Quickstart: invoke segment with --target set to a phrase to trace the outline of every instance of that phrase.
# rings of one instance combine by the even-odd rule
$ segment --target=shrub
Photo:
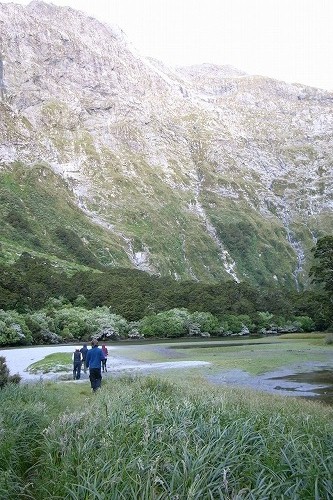
[[[112,313],[107,306],[101,306],[103,307],[98,307],[87,312],[88,317],[94,331],[94,334],[100,334],[104,331],[108,329],[113,330],[116,336],[124,336],[128,333],[129,329],[129,325],[126,319],[121,316],[117,314]]]
[[[75,256],[78,261],[83,264],[93,267],[100,268],[102,267],[98,260],[95,256],[90,250],[83,242],[79,236],[72,229],[60,227],[55,228],[55,234],[57,238],[61,241],[64,246],[71,254]]]
[[[273,318],[273,314],[270,313],[266,311],[267,312],[258,312],[256,321],[256,325],[258,329],[260,329],[265,328],[265,329],[270,327],[272,323]]]
[[[0,345],[20,345],[31,344],[33,339],[31,332],[28,327],[24,319],[24,317],[15,311],[6,311],[0,310]]]
[[[197,312],[192,313],[190,319],[191,322],[200,326],[201,333],[202,332],[207,332],[211,334],[215,334],[218,332],[219,326],[219,320],[212,314],[208,312],[201,312],[195,311]]]
[[[21,377],[19,374],[11,375],[9,370],[7,366],[5,357],[1,356],[0,357],[0,389],[2,389],[5,385],[9,383],[13,383],[17,384],[21,381]]]
[[[225,315],[222,320],[221,325],[224,331],[228,331],[234,333],[239,333],[243,331],[246,326],[250,331],[254,329],[255,325],[253,323],[251,319],[248,315]]]
[[[54,322],[52,317],[48,316],[45,311],[36,311],[38,312],[31,313],[24,316],[26,324],[30,330],[35,344],[58,343],[61,341],[61,337],[57,336],[54,332],[55,332],[55,327]]]
[[[140,333],[147,337],[180,337],[186,334],[188,330],[188,326],[190,315],[185,309],[173,309],[168,311],[159,313],[155,315],[144,317],[139,323],[139,329]]]
[[[64,307],[49,312],[53,317],[55,333],[66,339],[89,339],[95,336],[100,336],[104,330],[111,329],[115,332],[116,336],[125,336],[128,331],[128,322],[122,316],[112,313],[107,306],[98,307],[94,309],[90,310],[83,307],[64,306]]]
[[[22,215],[22,213],[16,210],[13,210],[9,212],[5,218],[6,222],[7,222],[13,227],[19,230],[20,230],[28,232],[31,230],[29,223],[26,218]]]
[[[76,338],[80,339],[91,336],[94,332],[94,327],[89,320],[89,311],[81,307],[72,307],[66,306],[55,310],[52,314],[54,319],[55,333],[66,339]]]
[[[308,316],[295,316],[293,319],[293,324],[297,327],[306,332],[310,332],[315,330],[315,324],[313,320]]]

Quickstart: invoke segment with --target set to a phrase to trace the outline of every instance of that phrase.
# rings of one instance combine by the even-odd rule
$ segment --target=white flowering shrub
[[[25,321],[23,316],[15,311],[6,311],[0,310],[0,345],[20,345],[30,344],[32,341],[32,335]]]

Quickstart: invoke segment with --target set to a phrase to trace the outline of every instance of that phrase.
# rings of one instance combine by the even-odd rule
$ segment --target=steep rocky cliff
[[[259,76],[251,76],[229,66],[202,65],[185,68],[170,68],[157,61],[141,57],[119,29],[101,23],[75,10],[35,1],[26,6],[0,3],[0,84],[2,98],[0,102],[0,155],[2,239],[2,258],[12,258],[23,249],[64,261],[117,266],[131,266],[154,273],[185,279],[245,279],[261,284],[272,282],[299,287],[306,283],[311,248],[318,237],[333,231],[333,148],[333,93],[297,84],[290,84]]]

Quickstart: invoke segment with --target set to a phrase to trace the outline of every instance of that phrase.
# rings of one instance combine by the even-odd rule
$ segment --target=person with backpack
[[[101,374],[101,363],[105,358],[102,350],[98,347],[98,343],[97,339],[93,339],[91,344],[92,348],[88,350],[86,361],[87,368],[89,368],[89,377],[91,385],[93,392],[96,392],[101,386],[102,375]]]
[[[81,347],[80,351],[82,355],[82,364],[84,372],[85,374],[87,370],[86,363],[86,359],[88,350],[87,343],[84,343],[82,349]]]
[[[106,365],[108,354],[108,350],[107,348],[103,343],[102,347],[102,351],[104,355],[105,360],[102,360],[102,370],[103,372],[107,372],[107,368]]]
[[[82,354],[79,349],[80,348],[76,348],[72,356],[73,366],[73,379],[75,380],[79,380],[80,378],[81,372],[82,358]]]

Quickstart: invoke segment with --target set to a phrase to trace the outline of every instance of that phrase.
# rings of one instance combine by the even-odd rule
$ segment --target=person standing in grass
[[[104,355],[105,360],[102,360],[102,371],[105,372],[103,371],[107,372],[107,368],[106,365],[108,354],[108,350],[104,343],[102,346],[102,351]]]
[[[101,374],[101,364],[105,357],[102,350],[98,346],[98,342],[95,338],[92,341],[92,348],[88,351],[86,361],[86,365],[89,370],[89,377],[91,385],[93,392],[96,392],[101,386],[102,375]]]
[[[79,349],[80,348],[76,348],[72,356],[73,366],[73,379],[79,380],[80,379],[81,371],[82,359],[82,355]]]
[[[81,347],[80,351],[82,355],[82,362],[84,373],[86,373],[87,369],[86,364],[86,360],[88,349],[87,345],[88,344],[84,343],[82,349]]]

